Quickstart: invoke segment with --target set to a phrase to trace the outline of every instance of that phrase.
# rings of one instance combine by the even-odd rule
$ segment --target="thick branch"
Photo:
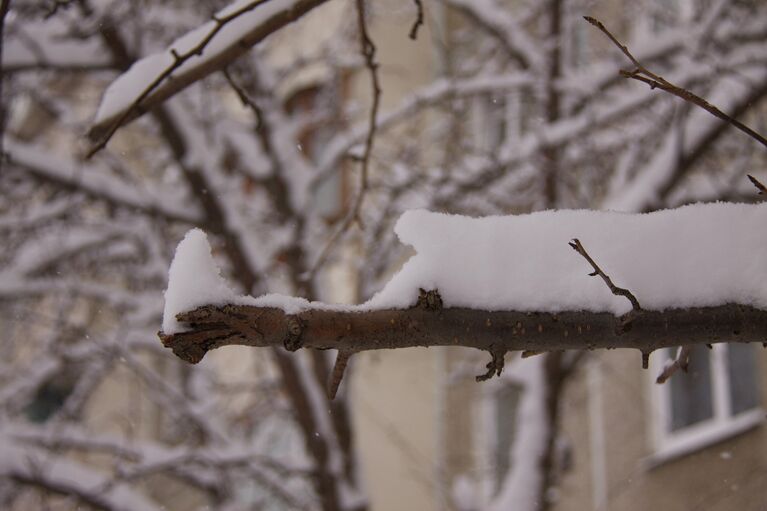
[[[431,310],[417,306],[409,309],[357,312],[311,309],[295,315],[287,315],[280,309],[249,306],[204,306],[177,316],[191,330],[169,335],[159,333],[163,343],[181,358],[192,363],[198,363],[208,350],[232,344],[264,347],[290,344],[290,348],[336,349],[349,352],[383,349],[438,346],[464,346],[490,351],[548,351],[580,349],[633,348],[648,353],[655,349],[678,346],[681,338],[686,345],[725,342],[761,342],[767,339],[767,312],[747,306],[729,304],[720,306],[660,311],[646,310],[632,321],[631,329],[621,329],[621,319],[607,312],[570,311],[558,313],[503,311],[492,312],[462,308]]]

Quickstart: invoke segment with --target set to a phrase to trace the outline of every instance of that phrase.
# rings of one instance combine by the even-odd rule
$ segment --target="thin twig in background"
[[[417,15],[416,19],[411,28],[409,35],[410,39],[415,40],[417,39],[418,31],[419,27],[424,24],[424,13],[423,9],[422,0],[414,0],[415,5],[417,10]]]
[[[377,119],[381,93],[381,88],[378,73],[378,65],[375,61],[376,47],[369,36],[366,23],[365,14],[364,0],[357,0],[356,4],[358,17],[358,26],[362,54],[371,79],[372,103],[369,118],[369,123],[364,152],[361,159],[360,170],[360,180],[359,189],[351,208],[339,227],[329,239],[309,273],[307,280],[311,280],[319,269],[326,261],[333,247],[341,237],[355,222],[362,227],[360,215],[361,208],[368,186],[368,179],[369,163],[375,139],[377,128]]]
[[[2,0],[0,3],[0,171],[2,171],[3,165],[5,158],[5,154],[3,150],[3,143],[6,114],[5,104],[3,100],[3,75],[2,71],[3,36],[6,16],[9,10],[10,0]]]
[[[256,122],[260,125],[262,123],[263,115],[263,111],[249,96],[241,86],[236,83],[229,72],[228,68],[224,68],[222,72],[228,84],[237,95],[243,105],[244,106],[252,110],[256,118]]]
[[[174,61],[158,75],[131,103],[123,112],[117,120],[113,122],[107,131],[96,144],[91,147],[85,157],[89,158],[106,146],[114,134],[133,113],[141,108],[141,103],[161,84],[188,60],[195,56],[201,56],[208,45],[217,34],[229,23],[270,0],[256,0],[223,17],[212,16],[212,20],[215,24],[211,30],[193,47],[184,53],[180,53],[174,48],[169,49]]]
[[[757,179],[751,175],[747,175],[748,178],[755,187],[759,190],[758,194],[763,195],[767,194],[767,187],[763,184]]]
[[[661,76],[651,72],[646,68],[631,54],[626,45],[623,45],[598,19],[588,16],[584,16],[585,20],[603,32],[621,51],[631,62],[635,67],[633,71],[620,70],[621,76],[637,80],[647,84],[653,89],[658,88],[678,97],[703,109],[718,118],[727,122],[748,135],[767,148],[767,139],[747,126],[726,114],[704,99],[685,89],[669,82]]]
[[[687,372],[689,364],[689,360],[692,349],[692,346],[687,345],[679,348],[676,358],[671,362],[666,365],[656,379],[656,384],[662,384],[666,381],[679,369]]]

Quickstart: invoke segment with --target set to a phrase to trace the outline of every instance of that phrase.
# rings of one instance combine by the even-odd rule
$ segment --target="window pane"
[[[727,346],[728,360],[728,373],[730,380],[731,413],[734,415],[757,406],[759,402],[756,368],[753,346],[749,344],[732,343]]]
[[[670,413],[671,421],[670,430],[675,431],[713,417],[712,389],[711,376],[711,365],[709,353],[707,348],[697,346],[692,350],[687,374],[681,371],[676,372],[666,384],[670,386],[671,408]],[[676,350],[667,350],[668,358],[674,358]]]
[[[44,384],[39,388],[35,395],[33,400],[25,407],[24,411],[27,417],[31,422],[38,423],[45,423],[55,412],[59,410],[73,390],[73,387],[66,382],[56,381],[52,381]]]

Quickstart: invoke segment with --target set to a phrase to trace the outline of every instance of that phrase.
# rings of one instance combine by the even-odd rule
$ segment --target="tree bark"
[[[287,314],[281,309],[240,305],[207,305],[177,316],[190,330],[174,334],[159,333],[165,346],[171,348],[177,356],[190,363],[200,362],[207,351],[227,345],[268,346],[283,346],[292,351],[302,348],[337,349],[351,352],[412,347],[449,346],[473,347],[495,354],[515,351],[551,352],[560,350],[630,348],[641,350],[645,357],[657,349],[685,344],[706,344],[722,342],[762,342],[767,340],[767,311],[737,304],[659,311],[634,311],[620,318],[606,312],[571,311],[559,312],[488,311],[463,308],[441,308],[434,310],[419,304],[412,308],[354,312],[324,309],[309,309],[294,315]]]

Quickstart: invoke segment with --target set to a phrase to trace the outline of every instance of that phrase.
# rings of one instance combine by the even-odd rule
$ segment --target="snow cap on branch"
[[[169,270],[169,278],[168,287],[165,293],[165,304],[163,318],[163,331],[174,333],[183,330],[175,318],[179,312],[191,310],[199,306],[211,303],[233,303],[236,299],[236,295],[221,276],[218,268],[213,259],[209,242],[205,233],[199,229],[192,229],[185,236],[178,246]]]
[[[395,231],[402,242],[413,246],[417,253],[367,305],[369,309],[407,308],[415,303],[419,289],[438,289],[446,307],[463,307],[484,310],[508,310],[550,312],[573,311],[611,312],[618,315],[628,312],[632,305],[623,297],[614,295],[601,280],[587,277],[593,268],[566,247],[571,239],[578,238],[589,247],[589,253],[612,278],[617,286],[628,288],[647,310],[716,306],[732,303],[767,309],[767,274],[763,267],[767,257],[767,205],[715,203],[693,205],[645,214],[632,214],[579,210],[547,211],[524,215],[472,218],[418,210],[405,213],[397,223]]]

